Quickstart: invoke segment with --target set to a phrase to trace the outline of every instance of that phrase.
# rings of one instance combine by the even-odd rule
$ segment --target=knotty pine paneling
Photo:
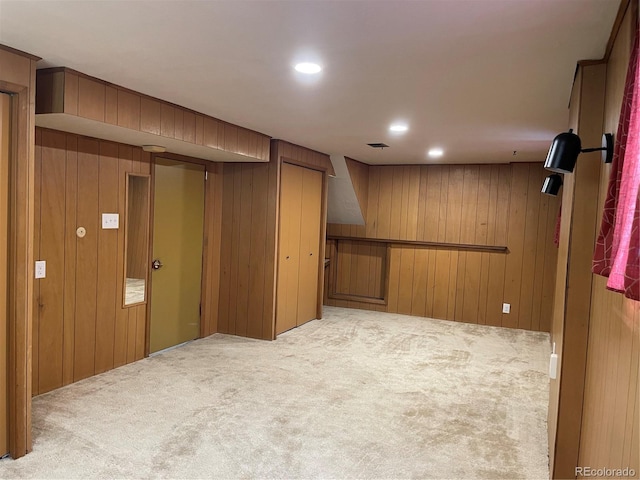
[[[278,225],[279,182],[281,162],[285,159],[329,172],[334,171],[327,155],[279,140],[272,140],[270,163],[224,164],[221,179],[222,187],[221,202],[220,277],[218,319],[218,332],[270,340],[275,338],[276,251],[277,247]],[[326,215],[326,190],[323,194],[323,215]],[[319,284],[320,303],[323,287]],[[324,239],[324,219],[321,235]],[[246,141],[238,137],[241,144]]]
[[[143,358],[145,354],[147,304],[123,308],[123,287],[125,255],[126,187],[127,173],[151,175],[151,156],[139,148],[52,130],[38,128],[36,132],[35,204],[36,208],[35,242],[38,258],[46,260],[48,268],[47,279],[35,281],[34,312],[33,369],[32,389],[35,395]],[[205,162],[209,171],[206,194],[206,204],[201,335],[205,336],[217,332],[220,249],[220,222],[222,203],[222,165]],[[101,230],[100,213],[120,213],[121,228],[117,230]],[[75,235],[77,226],[84,226],[88,232],[82,240]],[[148,224],[142,232],[150,233]]]
[[[557,250],[552,240],[559,206],[558,199],[540,194],[540,187],[546,174],[541,164],[518,163],[507,165],[369,166],[368,202],[365,226],[328,224],[328,235],[382,239],[507,246],[510,253],[465,251],[440,247],[427,248],[392,244],[389,250],[389,278],[382,278],[377,263],[379,255],[367,255],[366,246],[360,244],[349,259],[349,250],[342,251],[339,259],[332,259],[340,291],[363,292],[361,276],[367,269],[369,283],[386,288],[386,305],[344,300],[328,299],[327,304],[332,305],[379,310],[452,320],[540,331],[550,331],[551,301]],[[511,314],[502,314],[502,302],[511,304]],[[329,288],[335,293],[334,278],[330,273]],[[331,255],[335,255],[335,248],[327,248]]]
[[[639,381],[640,349],[640,303],[625,298],[620,294],[606,290],[606,278],[593,274],[591,310],[590,315],[582,418],[578,465],[600,465],[615,468],[629,467],[640,473],[640,385]],[[616,133],[630,52],[634,36],[633,28],[637,14],[637,2],[631,1],[623,20],[607,64],[604,118],[604,131]],[[601,165],[597,225],[599,226],[611,169],[611,165]]]
[[[38,69],[37,76],[38,99],[36,112],[40,114],[53,113],[64,113],[111,124],[130,129],[238,154],[264,161],[269,159],[270,140],[268,136],[189,110],[185,108],[126,89],[66,68]]]

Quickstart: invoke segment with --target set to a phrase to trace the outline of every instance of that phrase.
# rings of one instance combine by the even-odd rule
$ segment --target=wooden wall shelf
[[[408,246],[430,248],[438,248],[456,250],[475,251],[497,253],[509,253],[508,247],[504,246],[483,245],[475,244],[463,244],[440,242],[414,241],[408,240],[386,239],[359,237],[328,235],[327,240],[357,241],[362,242],[380,243],[392,245]]]

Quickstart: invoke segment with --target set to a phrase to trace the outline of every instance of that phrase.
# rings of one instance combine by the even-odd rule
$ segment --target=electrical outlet
[[[35,264],[35,278],[37,279],[41,279],[46,277],[46,261],[36,261]]]
[[[115,213],[102,213],[102,229],[119,229],[119,214]]]
[[[508,303],[504,303],[503,302],[502,313],[507,314],[511,313],[510,312],[510,304]]]

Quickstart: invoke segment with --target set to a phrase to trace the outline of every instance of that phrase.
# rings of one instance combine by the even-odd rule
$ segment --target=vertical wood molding
[[[12,94],[12,133],[10,187],[11,209],[9,216],[9,253],[10,263],[8,275],[9,282],[9,329],[8,340],[9,359],[8,363],[9,395],[9,447],[12,458],[18,458],[31,451],[32,445],[31,429],[32,339],[33,295],[33,268],[35,152],[35,82],[37,58],[5,47],[0,46],[0,90]]]

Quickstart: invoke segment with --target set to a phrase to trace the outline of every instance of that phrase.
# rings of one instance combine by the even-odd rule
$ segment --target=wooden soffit
[[[36,126],[44,127],[137,146],[148,145],[163,146],[169,152],[217,162],[269,162],[270,137],[167,102],[120,87],[66,68],[53,68],[37,70],[36,89]]]

